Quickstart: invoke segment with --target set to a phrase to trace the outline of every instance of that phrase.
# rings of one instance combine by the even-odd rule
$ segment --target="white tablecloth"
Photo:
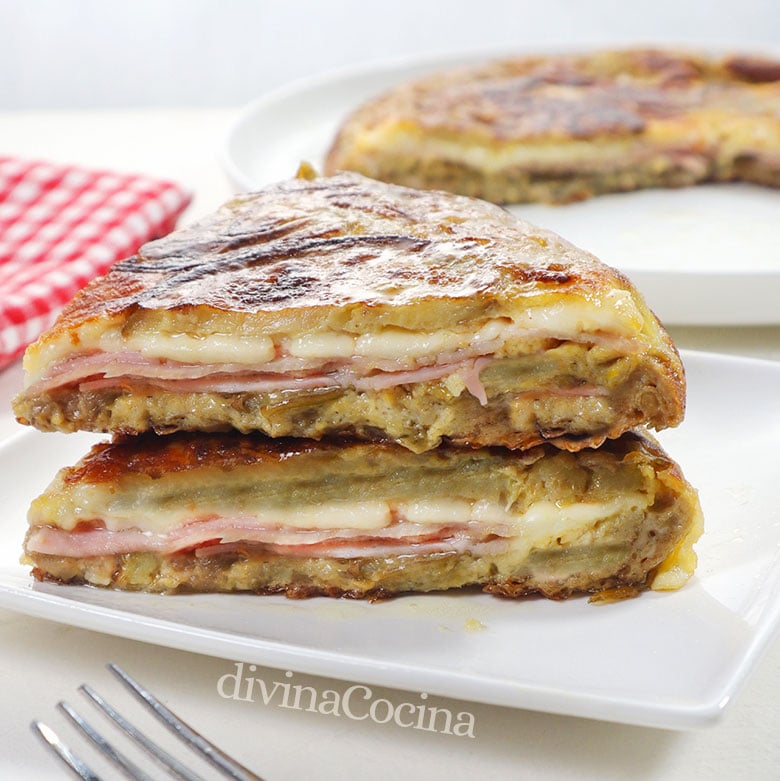
[[[777,779],[780,775],[780,640],[776,640],[722,722],[703,731],[673,732],[443,700],[438,703],[455,711],[467,709],[475,716],[475,737],[459,737],[324,715],[220,697],[218,679],[234,670],[232,662],[129,641],[0,610],[0,778],[64,778],[55,762],[41,752],[27,725],[36,716],[62,726],[53,706],[62,698],[78,702],[77,686],[86,681],[117,701],[119,688],[103,667],[112,660],[132,671],[179,713],[265,775],[268,780],[366,778],[382,781],[401,777],[435,779],[610,779],[676,780],[705,779]],[[192,188],[196,194],[185,221],[211,210],[231,193],[216,156],[224,133],[236,113],[231,110],[128,111],[124,112],[42,113],[0,113],[0,152],[168,176]],[[780,359],[780,327],[760,328],[684,328],[671,330],[681,347]],[[21,368],[18,363],[0,373],[0,440],[17,430],[8,402],[21,385]],[[294,682],[343,691],[345,685],[297,674]],[[398,702],[409,696],[374,688],[374,695]],[[255,674],[271,683],[284,672],[260,669]]]

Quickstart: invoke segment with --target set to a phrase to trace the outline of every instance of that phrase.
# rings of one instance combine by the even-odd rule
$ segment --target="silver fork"
[[[112,663],[106,666],[147,709],[182,741],[212,764],[224,777],[238,781],[263,781],[260,777],[230,757],[180,719],[147,690],[117,665]],[[125,719],[90,686],[84,684],[78,688],[85,695],[128,736],[172,776],[187,781],[203,781],[202,777],[196,774]],[[104,756],[128,777],[137,781],[155,781],[151,777],[104,738],[67,703],[61,701],[57,706],[96,747]],[[36,719],[31,724],[32,729],[44,742],[73,772],[86,781],[101,781],[100,777],[57,736],[53,729]]]

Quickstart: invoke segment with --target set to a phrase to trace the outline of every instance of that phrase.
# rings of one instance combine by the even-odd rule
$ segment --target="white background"
[[[0,5],[0,109],[13,109],[239,105],[268,89],[317,72],[353,64],[410,55],[446,53],[454,51],[650,41],[677,41],[703,45],[725,43],[755,47],[780,42],[780,2],[773,0],[527,0],[399,0],[376,2],[369,0],[292,0],[132,0],[1,0]]]

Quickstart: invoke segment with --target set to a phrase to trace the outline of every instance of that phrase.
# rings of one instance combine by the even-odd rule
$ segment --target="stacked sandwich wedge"
[[[691,576],[701,521],[696,492],[645,429],[678,425],[684,415],[684,372],[673,344],[628,279],[552,233],[517,220],[497,206],[463,197],[384,184],[350,173],[321,178],[304,169],[298,178],[234,199],[212,216],[146,246],[79,293],[51,330],[27,351],[25,388],[14,402],[18,419],[45,431],[99,431],[113,435],[73,467],[63,469],[31,507],[24,556],[37,578],[146,591],[228,591],[367,597],[475,586],[509,597],[538,593],[558,599],[579,592],[622,594],[649,587],[678,588]]]

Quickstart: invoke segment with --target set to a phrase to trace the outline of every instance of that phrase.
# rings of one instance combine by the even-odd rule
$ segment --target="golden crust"
[[[255,193],[237,197],[210,217],[142,247],[138,255],[120,262],[77,295],[42,341],[50,341],[90,320],[117,317],[126,325],[135,318],[162,311],[191,326],[218,329],[222,318],[235,330],[250,321],[270,331],[327,327],[359,332],[393,324],[422,330],[458,323],[474,313],[497,315],[552,298],[575,296],[594,301],[615,288],[635,293],[628,279],[555,234],[519,220],[494,205],[441,192],[426,192],[384,184],[351,173],[312,180],[299,178],[266,187]]]
[[[62,486],[71,488],[85,483],[119,485],[123,480],[142,475],[158,480],[175,479],[174,475],[214,470],[228,473],[248,467],[258,470],[278,468],[297,475],[316,475],[324,465],[333,471],[346,469],[362,475],[385,471],[392,472],[409,465],[427,469],[455,469],[461,464],[491,463],[498,467],[502,461],[521,471],[545,456],[556,457],[563,463],[572,463],[573,457],[558,453],[547,444],[511,453],[500,447],[487,447],[474,450],[443,446],[420,454],[412,454],[392,443],[351,440],[313,440],[301,438],[270,438],[259,435],[245,435],[233,431],[204,433],[182,432],[167,436],[145,435],[117,437],[110,441],[95,444],[79,463],[62,471]],[[623,459],[632,453],[641,453],[644,458],[664,459],[665,467],[681,479],[678,466],[667,456],[658,443],[645,432],[632,431],[598,449],[589,450],[579,457],[587,464]]]
[[[636,49],[630,50],[513,58],[456,69],[402,84],[358,108],[342,125],[328,154],[325,171],[354,170],[376,178],[419,187],[444,188],[501,202],[536,200],[567,202],[598,192],[629,190],[644,186],[679,186],[707,180],[741,179],[780,187],[780,61],[767,58],[736,56],[715,59],[686,52]]]
[[[455,553],[414,556],[391,556],[328,560],[296,557],[274,557],[249,551],[238,559],[209,560],[186,554],[168,557],[148,553],[93,557],[88,559],[32,554],[26,560],[33,565],[32,573],[36,580],[89,585],[155,593],[249,592],[260,595],[282,594],[292,599],[303,599],[317,596],[380,600],[404,594],[462,589],[476,586],[486,592],[513,599],[534,595],[562,601],[576,594],[609,594],[618,589],[632,589],[632,595],[651,586],[653,570],[627,560],[615,575],[582,571],[563,575],[564,553],[558,552],[558,561],[546,563],[544,572],[526,572],[511,576],[501,576],[494,574],[502,565],[501,557]],[[666,547],[670,539],[666,536],[652,541],[651,555]]]
[[[108,483],[115,484],[125,475],[145,474],[157,479],[178,473],[212,468],[228,471],[247,466],[261,468],[267,465],[301,457],[308,453],[316,453],[331,457],[342,457],[355,447],[345,443],[316,442],[298,438],[269,439],[264,437],[242,436],[234,432],[206,434],[186,433],[162,437],[153,435],[122,437],[94,445],[87,456],[63,474],[63,485],[76,485],[84,482],[92,484]],[[365,446],[371,451],[379,451],[384,446],[378,445]],[[369,452],[363,452],[361,457],[368,457]]]

